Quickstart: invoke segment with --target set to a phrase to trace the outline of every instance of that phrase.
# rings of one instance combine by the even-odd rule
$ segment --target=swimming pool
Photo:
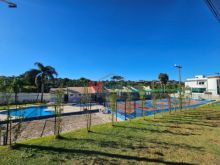
[[[9,110],[9,112],[12,118],[12,121],[15,122],[19,121],[21,117],[23,120],[24,121],[29,121],[43,119],[47,119],[53,117],[54,117],[55,113],[53,109],[53,107],[41,106],[37,106],[35,107],[30,107],[18,109],[13,109]],[[82,115],[88,112],[84,111],[69,111],[71,112],[66,112],[61,114],[61,116],[79,115]],[[0,123],[2,124],[7,123],[7,115],[8,111],[0,111],[0,115],[4,115],[4,117],[2,121],[0,118]],[[89,113],[98,113],[99,111],[99,109],[94,109],[89,111],[91,112]]]
[[[36,117],[47,116],[54,115],[54,111],[50,108],[45,106],[39,106],[41,107],[37,106],[39,107],[30,107],[18,109],[14,109],[9,111],[9,112],[11,116],[16,118],[17,117],[29,118]],[[8,112],[6,111],[2,111],[4,112],[0,112],[0,114],[4,114],[7,115]]]

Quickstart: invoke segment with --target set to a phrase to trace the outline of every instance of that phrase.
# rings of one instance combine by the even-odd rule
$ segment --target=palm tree
[[[169,78],[168,74],[164,73],[160,73],[158,77],[158,78],[160,81],[164,89],[164,93],[165,91],[165,86],[169,80]]]
[[[39,81],[41,84],[41,102],[43,102],[43,97],[45,85],[48,80],[54,80],[54,75],[57,76],[58,74],[55,69],[56,68],[54,68],[51,66],[45,66],[41,63],[37,62],[34,64],[39,68],[37,69],[32,69],[32,73],[33,72],[35,71],[35,74],[37,70],[38,74],[37,73],[35,79],[35,83],[38,87],[39,85]]]

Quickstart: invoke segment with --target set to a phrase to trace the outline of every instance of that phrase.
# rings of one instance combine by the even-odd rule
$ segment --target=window
[[[203,85],[206,83],[204,81],[200,81],[196,84]]]
[[[206,88],[192,88],[192,92],[195,93],[204,93],[206,90]]]

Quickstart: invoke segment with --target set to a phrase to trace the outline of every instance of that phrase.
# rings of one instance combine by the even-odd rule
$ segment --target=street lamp
[[[0,0],[2,2],[7,4],[9,8],[17,8],[17,4],[14,3],[10,1],[6,0]]]
[[[180,105],[180,109],[182,109],[182,102],[181,89],[182,91],[181,86],[181,72],[182,66],[178,65],[175,64],[174,67],[176,67],[178,69],[179,83],[179,89],[180,87],[179,93]]]

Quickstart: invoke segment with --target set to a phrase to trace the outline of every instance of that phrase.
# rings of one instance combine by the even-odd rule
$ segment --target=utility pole
[[[176,67],[178,70],[179,84],[179,93],[180,107],[181,111],[182,109],[182,96],[181,92],[182,94],[181,81],[181,72],[182,66],[178,65],[175,64],[174,67]]]

